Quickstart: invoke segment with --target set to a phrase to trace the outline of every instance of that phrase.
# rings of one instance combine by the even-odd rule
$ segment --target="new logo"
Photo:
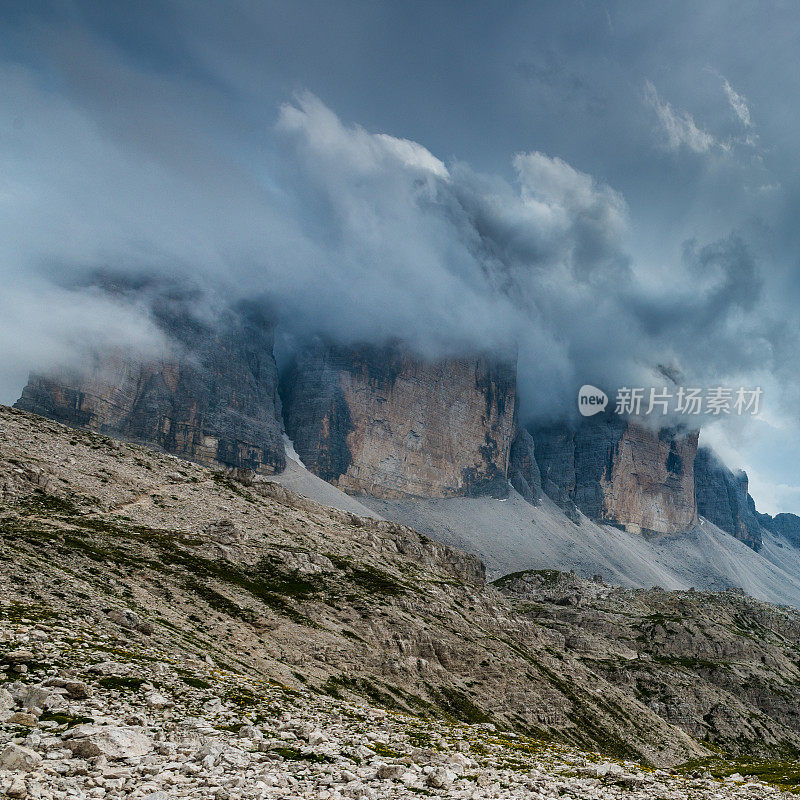
[[[608,403],[608,397],[604,392],[596,387],[587,384],[581,387],[578,394],[578,405],[580,414],[587,417],[592,416],[605,410]]]

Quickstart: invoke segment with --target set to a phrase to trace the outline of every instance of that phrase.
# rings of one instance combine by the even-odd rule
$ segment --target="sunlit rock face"
[[[595,521],[617,525],[633,532],[647,531],[669,533],[690,528],[698,522],[694,490],[694,461],[697,450],[698,432],[667,428],[656,430],[611,414],[603,414],[575,426],[561,425],[532,430],[543,490],[576,520],[578,510]]]
[[[695,464],[695,476],[696,494],[699,514],[757,551],[762,545],[762,521],[755,510],[755,506],[748,492],[749,485],[746,473],[740,470],[736,474],[726,467],[709,448],[702,447],[698,452]],[[772,519],[762,515],[770,521],[763,527],[769,527],[773,524],[780,528],[783,522],[787,533],[792,525],[786,525],[783,519],[776,523],[772,523]]]
[[[316,344],[301,354],[284,382],[285,425],[301,459],[309,469],[347,492],[386,498],[467,496],[485,494],[503,497],[508,493],[509,454],[515,431],[516,377],[514,364],[483,356],[429,360],[409,354],[395,347],[345,347]]]
[[[74,426],[156,446],[168,452],[206,464],[242,467],[270,474],[283,469],[285,464],[277,370],[273,354],[273,325],[255,308],[242,307],[224,312],[211,325],[196,320],[182,302],[158,302],[152,315],[170,343],[158,357],[139,358],[122,351],[99,351],[80,369],[63,370],[47,375],[32,375],[15,407]]]

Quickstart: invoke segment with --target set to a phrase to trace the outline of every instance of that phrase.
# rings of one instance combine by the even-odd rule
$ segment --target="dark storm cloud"
[[[318,332],[346,341],[399,339],[428,355],[517,345],[524,413],[553,416],[572,404],[575,387],[586,381],[609,387],[657,382],[660,363],[694,383],[767,380],[776,396],[795,397],[798,382],[789,365],[797,354],[796,212],[798,110],[784,103],[800,86],[781,64],[792,62],[799,15],[778,3],[768,15],[715,3],[660,7],[614,3],[511,3],[503,8],[437,3],[232,3],[225,7],[185,2],[139,4],[33,3],[0,12],[7,54],[0,64],[0,260],[3,362],[0,387],[4,401],[13,400],[27,370],[82,356],[104,338],[154,351],[165,346],[151,325],[146,301],[131,292],[108,296],[86,287],[86,276],[108,271],[202,289],[207,303],[255,297],[273,309],[290,339]]]

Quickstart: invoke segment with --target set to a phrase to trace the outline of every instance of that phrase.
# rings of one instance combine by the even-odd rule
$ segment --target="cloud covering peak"
[[[262,149],[234,157],[233,143],[193,132],[197,95],[186,88],[193,114],[171,111],[170,140],[184,123],[193,154],[174,161],[156,117],[141,123],[137,143],[91,103],[54,95],[25,70],[5,66],[3,80],[6,137],[0,165],[11,179],[3,197],[5,303],[29,311],[13,321],[13,358],[0,376],[7,401],[19,390],[23,367],[47,368],[44,352],[78,360],[97,343],[99,329],[116,341],[128,339],[145,348],[159,345],[143,305],[120,309],[120,299],[86,294],[86,275],[101,271],[148,275],[203,288],[210,297],[258,299],[274,311],[289,342],[318,334],[343,342],[399,342],[429,357],[484,349],[519,353],[523,407],[529,415],[557,415],[570,403],[576,386],[588,381],[609,386],[650,381],[658,363],[676,363],[689,375],[737,367],[738,345],[725,328],[728,314],[747,315],[758,297],[758,268],[742,244],[734,240],[687,249],[670,282],[657,288],[628,254],[629,214],[622,194],[558,158],[535,151],[510,156],[514,179],[478,172],[462,161],[444,162],[420,143],[345,123],[316,96],[305,91],[280,106]],[[712,329],[721,337],[719,358],[696,344],[697,331]],[[26,300],[34,291],[45,301],[37,311]],[[71,317],[52,313],[52,304],[71,309]]]

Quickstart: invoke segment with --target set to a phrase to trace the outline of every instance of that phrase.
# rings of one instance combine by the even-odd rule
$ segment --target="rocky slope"
[[[508,489],[509,453],[515,433],[515,371],[512,366],[482,357],[430,361],[390,348],[348,348],[318,344],[301,354],[285,382],[285,425],[301,459],[311,471],[349,493],[395,498],[407,496],[434,497],[483,494],[506,495]]]
[[[774,516],[775,517],[765,514],[759,514],[755,512],[761,526],[775,535],[783,538],[789,542],[794,546],[800,548],[800,517],[794,514],[788,513],[780,513]]]
[[[277,370],[273,354],[273,326],[258,309],[243,306],[219,312],[219,318],[211,322],[193,317],[186,297],[161,294],[153,303],[153,317],[171,343],[160,357],[143,360],[126,352],[100,352],[80,370],[66,370],[50,375],[33,375],[15,406],[74,426],[98,431],[129,440],[144,442],[200,463],[239,466],[270,473],[282,470],[285,464]]]
[[[534,617],[550,630],[562,632],[566,647],[577,652],[609,681],[625,687],[660,715],[699,739],[719,741],[736,735],[754,742],[760,740],[779,749],[795,738],[784,739],[785,731],[797,731],[800,715],[794,687],[799,676],[794,647],[787,651],[785,643],[800,641],[800,614],[761,603],[733,590],[726,593],[648,591],[614,588],[563,573],[544,571],[507,576],[497,582],[508,595],[518,598],[517,612]],[[745,709],[757,708],[767,717],[749,716]],[[779,683],[787,692],[779,698],[774,692]]]
[[[433,797],[465,798],[535,798],[720,800],[745,796],[753,798],[788,798],[800,777],[792,764],[722,762],[695,764],[679,773],[649,769],[498,730],[491,725],[428,720],[269,681],[256,679],[236,668],[188,653],[177,637],[170,642],[158,641],[130,616],[123,626],[64,607],[41,620],[41,610],[13,604],[0,605],[0,651],[4,656],[4,686],[0,688],[0,731],[7,735],[0,748],[0,789],[8,798],[110,798],[255,800],[309,798],[320,800]]]
[[[232,700],[197,724],[259,724],[269,739],[279,727],[249,712],[275,695],[263,682],[272,680],[312,698],[307,707],[333,717],[327,721],[336,732],[336,704],[365,698],[398,714],[429,720],[431,732],[448,720],[495,727],[508,741],[557,742],[663,765],[711,757],[711,750],[749,758],[800,752],[800,734],[793,712],[800,647],[800,614],[732,594],[713,595],[620,593],[595,583],[578,603],[580,617],[566,618],[569,600],[532,595],[531,582],[486,586],[480,561],[395,524],[324,508],[247,471],[220,473],[130,444],[123,444],[7,409],[0,409],[0,572],[6,591],[1,612],[8,621],[27,619],[54,639],[31,640],[28,655],[16,626],[4,648],[8,679],[40,684],[46,679],[91,681],[102,687],[98,721],[106,723],[108,702],[119,720],[144,699],[150,685],[170,702],[198,710],[200,698],[222,691],[218,682],[193,695],[179,676],[212,684],[200,662],[208,656],[224,676],[259,686],[238,705]],[[161,728],[168,758],[190,745],[180,716],[175,726]],[[70,720],[43,719],[34,706],[13,724],[58,721],[57,735]],[[122,674],[103,666],[93,679],[90,661],[123,661]],[[33,747],[65,751],[69,737],[44,743],[44,737]],[[157,759],[143,763],[184,776],[183,766],[167,767]],[[420,770],[408,780],[425,789],[429,773]],[[77,705],[69,717],[95,717],[86,706]],[[25,703],[23,689],[13,688],[14,703]],[[137,784],[144,779],[139,771],[123,778]],[[100,736],[91,730],[76,738]]]
[[[588,419],[576,426],[562,425],[534,430],[535,453],[544,491],[574,518],[576,508],[592,520],[621,526],[627,530],[667,533],[688,529],[697,523],[697,509],[694,496],[694,466],[698,436],[697,432],[668,429],[654,430],[609,413]]]
[[[738,586],[757,599],[800,608],[800,550],[783,536],[764,530],[762,547],[758,552],[702,518],[698,525],[680,533],[640,535],[613,526],[597,524],[579,512],[574,522],[545,494],[534,507],[513,490],[507,499],[477,498],[456,498],[389,501],[363,497],[358,499],[384,518],[410,525],[431,538],[478,555],[485,563],[492,579],[523,569],[546,569],[573,570],[587,578],[599,573],[609,583],[632,588],[660,586],[670,589],[722,590]]]

